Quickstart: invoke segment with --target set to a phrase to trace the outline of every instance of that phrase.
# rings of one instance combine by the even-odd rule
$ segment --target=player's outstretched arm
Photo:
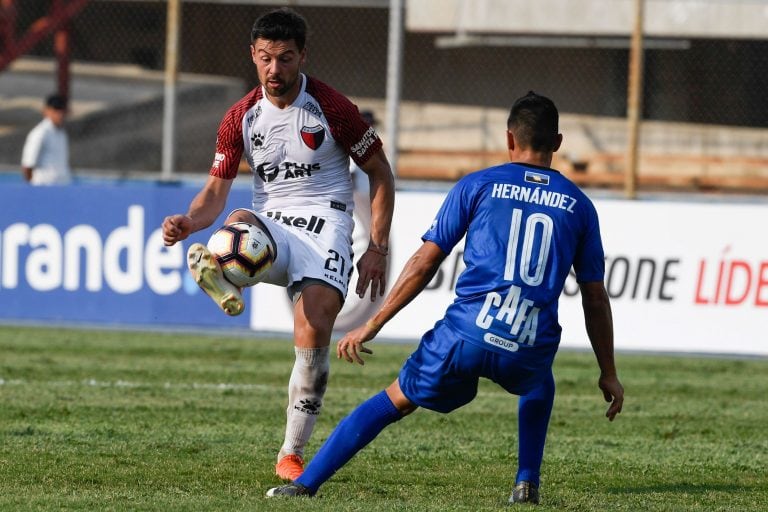
[[[363,353],[372,354],[372,351],[362,344],[373,339],[386,322],[416,297],[432,279],[446,255],[437,244],[427,240],[409,259],[394,286],[385,299],[381,307],[376,314],[363,325],[346,334],[337,344],[337,357],[345,359],[349,362],[356,362],[361,365],[365,363],[359,354]]]
[[[162,226],[164,245],[171,246],[177,242],[185,239],[192,233],[192,219],[186,215],[180,214],[174,214],[164,218]]]
[[[186,239],[190,234],[210,226],[223,211],[233,181],[212,176],[209,176],[205,184],[192,201],[187,214],[177,214],[166,217],[162,224],[164,244],[169,247],[179,241]]]
[[[388,243],[393,213],[395,192],[394,185],[394,180],[390,165],[382,149],[373,154],[360,168],[368,175],[370,183],[371,217],[370,236],[370,244],[368,249],[361,257],[357,266],[359,275],[356,290],[359,297],[363,298],[369,286],[371,287],[371,301],[375,300],[378,295],[384,295],[386,288],[386,279]]]
[[[617,376],[614,358],[614,342],[612,316],[609,297],[602,281],[580,283],[581,294],[587,332],[601,372],[598,384],[603,393],[605,399],[610,405],[605,415],[611,422],[621,412],[624,398],[624,390]]]

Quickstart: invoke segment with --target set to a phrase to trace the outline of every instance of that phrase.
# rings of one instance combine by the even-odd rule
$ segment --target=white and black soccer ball
[[[215,231],[209,240],[207,245],[212,254],[216,257],[226,279],[238,287],[252,286],[260,281],[261,276],[270,269],[274,260],[275,249],[269,236],[260,227],[243,222],[239,222],[223,226]]]

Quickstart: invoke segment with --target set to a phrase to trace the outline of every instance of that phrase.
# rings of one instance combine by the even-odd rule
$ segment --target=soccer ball
[[[259,282],[262,275],[270,269],[274,260],[275,251],[271,239],[260,227],[243,222],[239,222],[221,227],[214,232],[207,244],[208,248],[215,257],[221,268],[225,278],[233,284],[239,287],[251,286]]]

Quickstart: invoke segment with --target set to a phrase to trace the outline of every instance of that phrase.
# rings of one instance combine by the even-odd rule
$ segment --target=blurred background
[[[466,173],[505,160],[505,121],[511,102],[531,89],[551,97],[559,105],[565,142],[554,165],[583,185],[626,189],[627,172],[635,173],[638,188],[768,193],[768,2],[761,0],[328,0],[287,1],[305,16],[310,26],[306,72],[334,86],[377,117],[379,131],[394,159],[399,180],[454,180]],[[72,168],[76,174],[163,176],[192,173],[205,176],[213,159],[217,126],[227,108],[258,83],[248,50],[251,24],[262,12],[284,4],[251,0],[167,1],[101,0],[0,0],[0,169],[17,174],[25,135],[39,120],[44,96],[57,90],[70,96],[69,136]],[[633,39],[643,38],[639,61],[631,59]],[[168,46],[173,40],[178,28],[178,48]],[[175,107],[167,108],[169,90]],[[637,110],[636,125],[628,113]]]

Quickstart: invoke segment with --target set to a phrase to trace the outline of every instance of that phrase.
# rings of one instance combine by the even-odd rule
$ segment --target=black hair
[[[57,94],[51,94],[46,98],[45,103],[46,106],[57,110],[66,110],[67,106],[67,98],[61,95]]]
[[[257,19],[252,27],[251,38],[252,43],[260,38],[272,41],[285,41],[294,40],[299,50],[303,50],[306,42],[307,33],[308,29],[306,21],[301,15],[289,8],[283,7],[268,12]]]
[[[529,148],[537,152],[546,151],[554,151],[557,143],[559,115],[553,100],[529,90],[526,95],[516,100],[511,109],[507,123],[508,130],[513,133],[516,141],[522,148]]]

